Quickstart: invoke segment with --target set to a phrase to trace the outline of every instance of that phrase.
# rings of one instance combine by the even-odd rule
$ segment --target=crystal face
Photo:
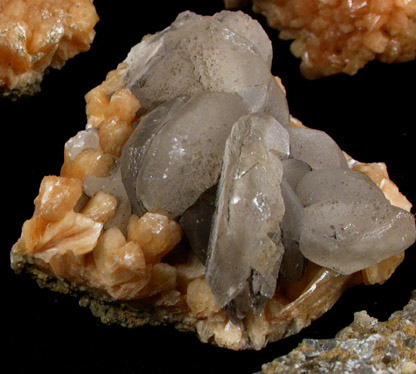
[[[339,169],[328,168],[328,169],[315,170],[305,174],[303,178],[298,183],[295,190],[300,200],[305,207],[322,201],[333,200],[351,203],[356,202],[381,201],[387,204],[387,200],[381,190],[364,174],[356,171]]]
[[[145,109],[180,95],[191,95],[203,91],[230,92],[239,94],[252,112],[265,112],[274,115],[279,122],[287,126],[289,122],[287,104],[284,94],[271,75],[270,68],[272,52],[270,43],[264,31],[257,22],[248,19],[246,15],[240,14],[220,13],[212,17],[203,17],[190,12],[184,12],[179,15],[173,24],[164,30],[147,38],[132,49],[125,61],[128,65],[124,78],[126,86],[136,95]]]
[[[291,156],[296,159],[303,161],[310,165],[313,169],[317,169],[334,167],[347,168],[347,162],[340,148],[330,136],[324,132],[319,130],[295,127],[291,127],[289,130],[291,143]]]
[[[235,121],[247,112],[245,105],[238,95],[229,93],[205,92],[193,96],[185,102],[157,133],[143,158],[137,175],[136,188],[136,197],[146,210],[162,212],[173,218],[177,218],[189,207],[194,203],[203,192],[217,183],[221,168],[221,162],[224,150],[225,142]]]
[[[330,200],[314,204],[305,208],[305,216],[300,241],[300,251],[310,260],[320,265],[334,270],[343,274],[350,274],[397,254],[414,243],[415,239],[414,219],[413,215],[399,208],[375,200],[347,203],[342,201]]]
[[[285,250],[284,255],[282,260],[281,271],[282,276],[287,280],[291,282],[300,280],[303,276],[307,261],[301,252],[300,253],[299,243],[304,217],[304,207],[295,192],[285,178],[285,168],[284,170],[281,185],[282,196],[284,200],[285,208],[285,213],[281,222],[282,238]]]
[[[229,307],[230,313],[234,318],[241,319],[251,310],[261,311],[264,307],[265,303],[274,293],[279,269],[284,250],[279,225],[284,213],[284,205],[279,186],[283,172],[283,167],[278,155],[284,153],[285,144],[281,144],[281,131],[287,132],[273,117],[253,115],[240,118],[234,125],[225,147],[223,167],[219,184],[216,211],[213,220],[206,269],[206,278],[220,307]]]

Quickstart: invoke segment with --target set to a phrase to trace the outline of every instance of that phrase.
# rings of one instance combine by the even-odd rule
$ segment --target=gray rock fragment
[[[354,323],[339,332],[334,339],[306,339],[295,349],[288,354],[262,366],[262,374],[296,374],[300,373],[321,374],[347,374],[368,373],[391,374],[411,374],[416,372],[416,359],[414,343],[416,339],[414,327],[416,323],[416,290],[413,294],[408,304],[403,309],[392,314],[388,321],[380,322],[376,319],[371,317],[364,311],[355,313]]]
[[[267,136],[268,141],[264,141],[264,134],[273,133],[280,125],[271,116],[247,115],[235,123],[226,144],[222,172],[218,188],[217,207],[213,220],[206,267],[206,279],[218,304],[229,312],[232,319],[241,319],[250,311],[257,313],[263,309],[266,301],[273,296],[283,251],[279,224],[284,214],[284,204],[280,192],[280,185],[283,169],[281,161],[277,155],[282,153],[279,142],[275,146],[270,141],[273,137]]]

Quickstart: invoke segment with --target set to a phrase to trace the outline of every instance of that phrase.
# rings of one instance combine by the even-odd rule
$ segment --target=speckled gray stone
[[[280,373],[291,374],[313,373],[350,374],[372,373],[383,374],[416,374],[416,289],[408,304],[400,311],[394,312],[386,322],[380,322],[363,311],[355,313],[355,317],[353,323],[339,332],[334,339],[304,339],[300,345],[287,355],[278,358],[262,367],[261,374],[276,374]]]

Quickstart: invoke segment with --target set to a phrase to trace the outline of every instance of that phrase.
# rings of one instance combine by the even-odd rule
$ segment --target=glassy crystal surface
[[[292,129],[286,122],[288,114],[281,90],[270,74],[269,42],[263,39],[257,25],[243,15],[224,12],[210,18],[184,12],[167,30],[145,39],[137,51],[144,52],[107,75],[107,79],[87,94],[87,127],[66,143],[64,164],[59,177],[47,176],[42,182],[33,217],[24,223],[21,237],[12,249],[11,264],[16,271],[26,270],[36,276],[41,285],[55,289],[86,293],[82,302],[107,322],[119,322],[130,327],[148,323],[173,323],[181,328],[196,331],[202,341],[233,349],[261,349],[266,343],[298,332],[329,309],[351,283],[362,279],[366,284],[383,283],[403,259],[403,250],[416,240],[413,215],[390,205],[390,200],[410,210],[410,204],[397,190],[384,169],[372,169],[374,165],[349,162],[349,166],[358,167],[377,181],[377,187],[361,174],[348,171],[344,155],[328,134],[308,129]],[[144,107],[126,85],[130,84],[145,101]],[[129,75],[140,63],[142,69],[135,78]],[[364,272],[349,275],[364,267]],[[388,202],[378,188],[387,194]],[[300,126],[295,119],[290,125]]]
[[[137,199],[136,190],[136,181],[139,170],[154,138],[165,124],[172,118],[188,98],[184,96],[181,96],[160,105],[144,117],[134,131],[125,145],[120,160],[120,166],[122,179],[134,213],[140,216],[146,212],[146,210],[141,203],[141,199]]]
[[[403,251],[415,242],[415,222],[412,214],[399,208],[393,206],[388,203],[377,200],[354,202],[347,202],[332,200],[322,202],[313,204],[305,208],[305,213],[300,240],[300,249],[304,256],[315,263],[343,274],[350,274],[374,264]]]
[[[283,160],[283,176],[286,181],[293,190],[295,190],[298,183],[303,177],[306,173],[312,170],[310,166],[305,162],[298,159],[292,158],[288,158],[290,159]]]
[[[191,95],[203,91],[230,92],[239,93],[252,112],[269,113],[285,126],[289,125],[289,116],[286,99],[270,72],[271,49],[263,30],[252,20],[248,22],[247,16],[240,13],[231,14],[224,12],[214,17],[200,16],[190,12],[184,12],[179,15],[174,23],[164,30],[146,38],[132,49],[125,61],[128,65],[124,79],[127,88],[131,90],[141,102],[145,111],[154,105],[180,95]],[[252,43],[258,38],[260,42]]]
[[[279,224],[284,214],[284,204],[280,191],[280,183],[284,167],[276,154],[282,154],[280,141],[273,142],[274,137],[266,136],[280,126],[271,116],[252,115],[243,117],[235,123],[226,144],[222,173],[218,188],[217,209],[213,219],[206,269],[206,279],[211,288],[218,304],[222,307],[226,307],[234,319],[242,319],[250,310],[261,311],[267,301],[274,293],[279,269],[284,249],[282,244]]]
[[[238,95],[229,93],[203,92],[193,96],[179,107],[176,113],[161,127],[153,138],[146,153],[140,159],[140,165],[137,170],[137,179],[135,183],[136,193],[136,198],[146,211],[161,212],[173,218],[178,217],[197,200],[202,193],[217,183],[220,174],[225,142],[231,130],[232,124],[247,112],[246,107]]]
[[[337,144],[329,135],[322,131],[313,129],[306,128],[290,127],[289,129],[291,144],[291,157],[304,161],[314,169],[331,168],[347,168],[347,163],[345,157]]]
[[[289,126],[289,115],[286,99],[270,72],[272,53],[270,42],[258,23],[242,13],[225,11],[210,17],[184,12],[167,28],[146,38],[130,51],[122,77],[124,84],[141,102],[144,115],[124,147],[116,170],[105,180],[106,190],[116,190],[118,199],[128,196],[128,202],[121,203],[115,222],[129,209],[139,217],[146,212],[163,213],[179,221],[195,254],[206,266],[206,279],[218,304],[227,311],[233,321],[239,321],[251,312],[258,313],[273,294],[279,273],[289,282],[301,280],[308,260],[345,274],[365,268],[401,251],[415,240],[415,229],[412,215],[390,205],[379,188],[362,173],[349,170],[345,155],[333,139],[323,131]],[[85,133],[72,148],[76,152],[77,144],[88,147]],[[87,137],[94,143],[92,134]]]
[[[116,214],[106,225],[106,227],[116,226],[125,232],[131,213],[131,208],[130,201],[126,192],[125,186],[122,181],[121,170],[117,167],[109,176],[101,178],[89,175],[84,179],[84,192],[87,196],[92,197],[96,195],[99,191],[111,194],[117,198],[117,209]]]
[[[285,250],[281,266],[281,273],[285,279],[291,282],[300,280],[302,278],[306,264],[305,258],[299,248],[299,242],[303,224],[304,208],[298,197],[285,178],[285,172],[283,172],[283,178],[281,182],[281,191],[285,206],[285,213],[281,222],[280,225],[282,232],[284,246]]]
[[[90,149],[100,149],[100,139],[97,131],[94,127],[86,130],[80,131],[73,137],[68,140],[65,145],[65,149],[70,159],[74,160],[78,154],[85,150]]]
[[[216,193],[217,187],[216,185],[209,189],[201,195],[195,203],[185,211],[179,221],[179,222],[187,237],[193,251],[197,256],[200,261],[204,264],[206,262],[209,239],[211,231],[211,224],[213,215],[215,211]]]
[[[270,70],[273,56],[272,44],[267,34],[258,22],[243,12],[238,11],[236,12],[223,11],[213,15],[213,18],[217,20],[231,30],[249,40],[257,48]]]
[[[296,189],[296,193],[303,205],[308,206],[319,202],[331,200],[341,201],[346,203],[353,202],[380,201],[388,203],[384,195],[378,186],[373,182],[364,173],[346,169],[338,169],[330,168],[326,169],[314,170],[306,174],[298,183]]]

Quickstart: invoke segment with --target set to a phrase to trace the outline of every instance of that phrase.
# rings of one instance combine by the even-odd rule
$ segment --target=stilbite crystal
[[[328,1],[316,0],[252,0],[253,10],[265,16],[269,25],[279,30],[279,38],[286,40],[294,40],[289,48],[295,57],[301,58],[300,70],[303,76],[310,79],[314,79],[341,73],[354,75],[370,61],[377,60],[386,63],[406,62],[415,59],[416,53],[416,9],[414,1],[378,0],[332,0]],[[245,4],[247,0],[224,0],[226,7],[230,9],[240,7]]]
[[[94,26],[99,20],[92,0],[64,0],[60,1],[48,0],[31,1],[27,0],[5,0],[0,3],[0,95],[9,96],[13,98],[26,94],[32,94],[40,90],[40,83],[47,68],[51,67],[59,69],[71,58],[81,52],[87,51],[95,36]]]

